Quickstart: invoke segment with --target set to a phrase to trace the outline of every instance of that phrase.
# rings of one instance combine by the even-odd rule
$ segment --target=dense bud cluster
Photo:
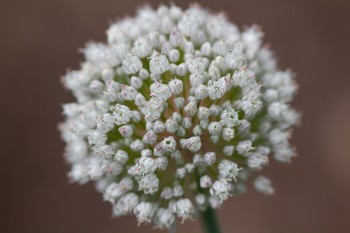
[[[63,79],[64,86],[76,96],[76,102],[63,105],[66,121],[60,125],[63,139],[67,143],[65,154],[67,161],[71,164],[70,179],[81,184],[91,181],[95,181],[105,200],[112,203],[114,216],[134,214],[140,223],[152,222],[159,228],[173,228],[177,217],[182,220],[195,217],[197,212],[205,209],[209,205],[216,209],[230,196],[244,192],[247,177],[267,165],[271,156],[279,162],[289,162],[295,154],[288,141],[292,126],[298,122],[299,114],[288,105],[297,89],[292,72],[278,70],[272,52],[262,42],[263,33],[259,27],[253,26],[241,32],[221,14],[213,14],[195,4],[185,11],[173,5],[169,7],[161,6],[156,10],[146,7],[139,10],[135,18],[129,18],[112,24],[107,31],[107,44],[89,43],[83,50],[86,61],[82,63],[80,70],[68,72]],[[269,195],[274,191],[268,178],[260,176],[254,182],[255,189]]]

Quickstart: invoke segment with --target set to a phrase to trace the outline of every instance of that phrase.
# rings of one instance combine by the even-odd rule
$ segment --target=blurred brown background
[[[0,232],[9,233],[56,233],[82,232],[86,233],[137,232],[154,232],[151,226],[138,227],[133,217],[111,219],[111,205],[102,202],[101,196],[95,192],[93,185],[82,186],[68,184],[66,174],[68,168],[65,164],[62,155],[64,145],[60,140],[56,125],[62,120],[60,103],[72,101],[72,96],[62,88],[58,78],[69,68],[77,68],[82,56],[76,50],[90,39],[104,41],[107,22],[135,12],[135,8],[144,1],[90,0],[50,0],[10,1],[2,0],[0,4],[0,33],[1,154],[0,160],[1,200]],[[297,79],[300,86],[299,94],[294,102],[294,106],[303,112],[302,126],[295,130],[293,141],[300,156],[289,166],[272,163],[265,173],[271,177],[278,192],[274,197],[265,197],[252,190],[243,196],[231,199],[225,203],[219,213],[224,232],[243,233],[285,233],[306,232],[311,233],[350,232],[350,80],[349,76],[350,58],[350,1],[292,0],[270,0],[218,1],[199,1],[204,6],[216,11],[225,11],[240,27],[254,23],[262,25],[266,33],[266,41],[270,42],[277,54],[282,68],[292,68],[298,75]],[[179,232],[201,232],[201,226],[198,221],[188,221],[179,227]],[[188,6],[189,1],[174,1],[182,7]],[[150,1],[155,6],[161,1]]]

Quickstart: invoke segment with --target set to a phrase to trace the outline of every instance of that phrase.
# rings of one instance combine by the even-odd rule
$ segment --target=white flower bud
[[[146,69],[142,68],[142,70],[141,68],[138,74],[139,76],[142,80],[146,80],[149,76],[149,71]]]
[[[201,57],[197,56],[193,56],[187,63],[189,72],[192,74],[195,73],[199,73],[197,74],[204,72],[206,65],[205,59]]]
[[[110,108],[110,106],[106,101],[100,100],[96,100],[94,103],[96,109],[99,113],[103,114],[108,112]]]
[[[168,161],[167,157],[163,156],[159,157],[158,157],[155,159],[158,169],[162,171],[166,170],[166,169],[168,165]]]
[[[198,114],[198,118],[201,120],[207,120],[209,118],[210,114],[210,112],[208,108],[200,106],[199,109]]]
[[[174,226],[173,225],[175,221],[175,217],[174,216],[169,209],[159,208],[159,209],[156,214],[155,221],[156,226],[160,228],[161,229],[165,228],[169,229]]]
[[[161,142],[161,144],[165,151],[170,152],[174,152],[176,148],[177,143],[176,142],[173,136],[170,136],[166,138]]]
[[[125,100],[130,101],[135,100],[137,93],[136,89],[134,87],[130,86],[122,85],[121,92],[121,97]]]
[[[144,143],[140,140],[138,139],[134,141],[130,144],[130,148],[135,151],[141,151],[144,147]]]
[[[145,174],[154,172],[157,168],[157,164],[155,160],[149,157],[144,156],[139,159],[137,163],[137,169],[136,173],[139,174],[143,175]]]
[[[171,75],[176,75],[176,73],[177,65],[173,63],[171,63],[170,66],[169,71]]]
[[[213,100],[221,98],[224,94],[226,90],[226,87],[224,79],[218,79],[220,80],[216,81],[209,80],[208,85],[207,83],[208,89],[208,93],[211,100]]]
[[[194,116],[196,114],[197,110],[197,102],[195,101],[188,103],[185,107],[184,109],[186,112],[187,113],[191,116]]]
[[[118,161],[123,164],[125,164],[128,160],[128,153],[122,150],[118,150],[115,155],[114,159],[117,161]]]
[[[169,187],[165,187],[161,193],[161,198],[168,200],[172,198],[173,196],[173,189]]]
[[[234,137],[234,129],[232,128],[224,128],[222,131],[222,136],[223,140],[227,141],[231,141]]]
[[[216,81],[219,80],[221,74],[220,73],[220,69],[214,65],[211,65],[209,68],[208,73],[212,80]]]
[[[146,223],[150,223],[154,215],[156,210],[156,206],[153,204],[149,202],[141,202],[134,208],[133,212],[136,216],[139,224],[146,222]]]
[[[102,78],[104,81],[111,80],[114,78],[114,74],[115,75],[113,70],[109,69],[104,69],[101,74]]]
[[[282,103],[277,102],[273,102],[268,108],[268,114],[274,119],[281,119],[285,111],[288,107],[288,106]]]
[[[178,65],[176,70],[176,74],[181,77],[184,77],[185,76],[187,72],[187,68],[186,64],[182,63]]]
[[[187,199],[181,199],[176,202],[176,213],[179,218],[182,218],[182,222],[183,221],[189,218],[192,218],[194,213],[194,207],[192,203],[189,199],[185,198]]]
[[[255,148],[253,147],[252,146],[252,142],[248,140],[244,140],[246,141],[240,141],[237,145],[236,149],[239,154],[246,156],[250,155],[252,151]]]
[[[204,154],[204,162],[209,166],[210,166],[214,164],[216,160],[216,156],[214,152],[208,152]]]
[[[131,78],[131,86],[135,88],[136,89],[140,89],[142,87],[143,83],[143,82],[139,77],[133,76]]]
[[[201,100],[207,97],[208,95],[208,89],[206,85],[200,85],[195,89],[194,94],[195,92],[195,96],[197,100]]]
[[[256,153],[254,153],[249,156],[247,160],[248,167],[252,168],[253,169],[261,169],[264,165],[268,164],[268,158],[267,156]]]
[[[200,127],[201,125],[202,129],[207,129],[209,124],[209,120],[201,120],[200,123]]]
[[[125,125],[121,127],[118,130],[123,137],[127,138],[131,137],[133,133],[133,129],[132,129],[131,125]]]
[[[186,134],[186,129],[184,127],[180,126],[176,132],[177,135],[181,137],[184,137]]]
[[[127,54],[124,59],[122,63],[123,63],[123,67],[124,71],[128,74],[133,74],[138,72],[142,67],[142,63],[138,57],[136,56],[130,55],[132,54]]]
[[[186,170],[183,166],[182,168],[178,168],[176,171],[176,176],[180,178],[181,179],[183,179],[185,177],[186,173]]]
[[[212,186],[212,179],[207,175],[205,175],[201,177],[200,180],[200,187],[203,188],[208,188]]]
[[[182,124],[185,129],[188,129],[192,127],[192,122],[190,118],[189,117],[185,117],[184,119],[183,117]]]
[[[146,144],[151,144],[151,145],[157,142],[157,135],[154,131],[150,130],[143,136],[143,142],[148,143]]]
[[[170,61],[176,63],[179,59],[180,58],[180,54],[178,50],[174,49],[170,51],[168,56]]]
[[[97,94],[101,93],[104,87],[104,86],[101,82],[97,80],[93,80],[90,84],[89,87],[90,91]]]
[[[214,105],[211,105],[209,109],[211,113],[211,115],[215,116],[219,116],[221,114],[222,110],[222,108],[220,106],[216,105],[212,104]]]
[[[196,136],[194,137],[190,137],[192,138],[187,139],[185,144],[187,148],[188,149],[193,152],[197,152],[201,147],[202,146],[201,143],[200,137]]]
[[[180,113],[174,112],[171,118],[177,122],[180,123],[182,120],[182,115],[178,114]]]
[[[228,160],[223,160],[219,163],[218,167],[219,173],[221,178],[228,180],[236,180],[238,173],[241,169],[240,167],[239,169],[237,164],[232,162]]]
[[[216,180],[210,189],[210,193],[211,195],[216,197],[221,202],[222,202],[227,199],[230,195],[230,189],[229,185],[225,182],[220,180]]]
[[[194,52],[194,46],[192,42],[190,41],[185,41],[183,45],[183,49],[185,53],[189,54],[193,54]]]
[[[185,101],[186,100],[182,97],[178,97],[174,99],[174,102],[177,108],[182,109],[184,105]]]
[[[259,192],[267,195],[271,195],[274,194],[274,187],[273,189],[271,181],[267,178],[263,176],[260,176],[255,179],[254,184],[255,189]]]
[[[190,163],[186,163],[185,166],[186,170],[188,173],[192,173],[193,172],[195,168],[194,164]]]
[[[218,143],[220,139],[220,135],[212,135],[211,134],[210,139],[214,144]]]
[[[228,107],[222,112],[221,116],[221,120],[222,122],[225,126],[230,128],[234,126],[238,123],[238,114],[235,110],[230,107]]]
[[[182,44],[183,40],[183,36],[180,31],[176,28],[174,28],[171,32],[169,38],[169,42],[170,42],[172,46],[177,47],[178,47]]]
[[[154,132],[157,133],[161,133],[165,130],[165,126],[163,122],[159,121],[155,121],[153,128]]]
[[[148,149],[143,149],[141,152],[141,156],[146,157],[151,157],[152,155],[152,150]]]
[[[206,43],[202,44],[201,49],[201,51],[200,49],[202,55],[205,56],[210,56],[211,52],[211,44],[208,42],[204,42]]]
[[[229,146],[225,146],[223,149],[224,154],[228,156],[232,156],[234,152],[234,146],[227,145]]]
[[[154,155],[157,156],[163,156],[165,154],[165,150],[162,146],[161,144],[157,144],[154,148]]]
[[[190,83],[192,87],[197,87],[202,84],[203,84],[204,80],[204,78],[202,74],[195,72],[197,73],[192,73],[190,76]]]
[[[165,55],[162,55],[156,52],[155,51],[152,55],[150,62],[150,71],[155,74],[161,74],[168,70],[169,70],[169,63]]]
[[[129,193],[124,196],[121,197],[114,206],[113,209],[113,214],[116,216],[120,216],[125,215],[131,212],[138,203],[139,202],[139,198],[136,194],[132,193]]]
[[[128,176],[124,177],[119,183],[112,183],[106,187],[105,191],[104,192],[104,200],[114,203],[116,199],[123,195],[124,194],[129,191],[133,188],[133,183],[132,179]]]
[[[240,133],[242,133],[246,132],[250,130],[250,123],[245,119],[241,120],[240,119],[238,129]]]
[[[169,42],[165,41],[164,42],[162,46],[162,49],[161,50],[162,54],[169,55],[169,53],[173,48],[171,44]]]
[[[181,80],[177,79],[174,79],[170,81],[169,84],[170,91],[175,95],[179,95],[183,90],[183,82]]]
[[[147,102],[145,97],[140,93],[138,93],[135,97],[135,104],[139,107],[145,106]]]
[[[170,133],[175,133],[179,127],[178,123],[175,120],[169,119],[167,121],[166,119],[165,126],[166,130]]]
[[[220,123],[218,122],[211,122],[208,127],[208,130],[211,135],[219,135],[222,130],[222,127]]]

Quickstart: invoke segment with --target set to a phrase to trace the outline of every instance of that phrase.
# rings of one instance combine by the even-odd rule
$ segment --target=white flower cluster
[[[107,31],[108,43],[89,43],[83,51],[86,59],[80,70],[67,72],[63,80],[64,84],[76,97],[77,101],[63,106],[66,121],[59,126],[66,145],[65,157],[72,167],[69,176],[72,181],[82,183],[96,181],[98,190],[102,192],[105,200],[112,203],[114,216],[119,216],[133,213],[140,223],[153,221],[159,228],[173,228],[177,217],[183,220],[194,217],[196,212],[203,210],[209,205],[216,209],[231,195],[243,192],[248,175],[261,169],[268,164],[271,155],[280,162],[289,162],[295,153],[288,143],[291,132],[290,128],[298,122],[299,114],[288,105],[297,89],[293,75],[290,71],[279,71],[271,51],[262,42],[263,34],[259,27],[253,26],[241,32],[221,14],[213,14],[195,4],[185,11],[172,4],[169,8],[163,5],[156,10],[146,7],[139,10],[135,18],[129,18],[112,24]],[[267,178],[259,176],[254,184],[258,191],[268,194],[274,193],[271,183]]]

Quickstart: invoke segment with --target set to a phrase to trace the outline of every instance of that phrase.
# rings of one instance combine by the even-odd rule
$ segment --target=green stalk
[[[205,232],[208,233],[219,233],[221,232],[220,228],[216,214],[215,210],[212,207],[208,206],[206,210],[202,212],[201,213],[201,217],[202,223],[205,229]]]

